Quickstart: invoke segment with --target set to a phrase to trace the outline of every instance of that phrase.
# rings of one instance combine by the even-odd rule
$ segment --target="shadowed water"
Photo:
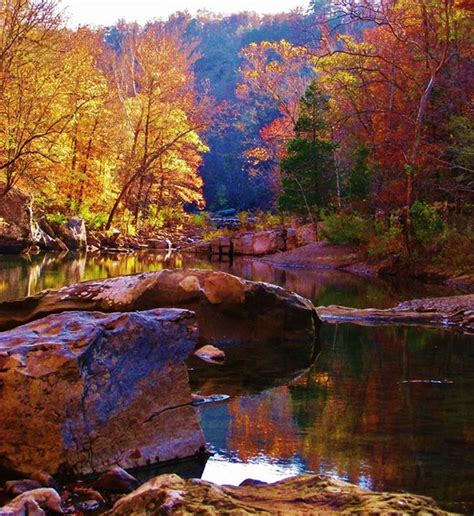
[[[228,358],[223,367],[190,360],[190,375],[193,389],[203,394],[230,394],[229,401],[200,405],[202,425],[211,450],[215,452],[204,469],[203,478],[221,483],[237,484],[248,477],[271,481],[307,471],[328,473],[372,489],[406,491],[432,496],[446,509],[458,512],[474,512],[474,338],[453,332],[392,326],[364,327],[348,324],[322,324],[321,351],[310,365],[307,358],[286,350],[273,348],[270,342],[261,349],[226,349]],[[279,284],[310,298],[318,305],[340,304],[357,307],[386,307],[410,298],[458,293],[445,287],[414,282],[375,280],[329,270],[313,271],[279,269],[257,261],[241,260],[232,264],[203,262],[174,255],[168,256],[145,253],[138,255],[84,257],[44,255],[27,259],[19,257],[0,257],[0,299],[11,299],[76,282],[171,267],[192,266],[225,270],[246,278]]]

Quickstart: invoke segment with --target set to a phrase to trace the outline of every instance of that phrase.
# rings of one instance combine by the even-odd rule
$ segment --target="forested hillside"
[[[230,5],[214,0],[0,0],[0,515],[249,514],[474,514],[474,352],[474,0],[302,0],[305,8],[289,9],[300,0],[244,0]],[[259,12],[239,12],[244,4]],[[198,9],[224,9],[229,15]]]
[[[397,250],[401,244],[410,255],[416,240],[430,241],[432,234],[470,214],[473,190],[472,53],[472,6],[467,1],[441,0],[430,2],[348,2],[335,0],[313,2],[309,11],[267,16],[245,13],[228,16],[178,13],[165,21],[153,21],[143,27],[122,22],[112,27],[67,29],[54,0],[7,0],[0,5],[0,167],[4,181],[3,194],[16,185],[34,195],[36,208],[56,220],[78,214],[94,227],[121,225],[135,231],[145,225],[158,226],[170,214],[186,210],[234,208],[238,210],[263,209],[298,214],[313,221],[324,219],[333,240],[360,243],[369,232],[375,239],[374,255]],[[351,226],[350,235],[338,230]],[[367,233],[365,217],[372,221]]]

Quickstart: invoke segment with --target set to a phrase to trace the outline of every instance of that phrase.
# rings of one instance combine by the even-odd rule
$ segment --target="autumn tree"
[[[8,192],[22,176],[27,174],[30,179],[35,177],[43,162],[50,160],[49,150],[55,139],[63,132],[74,113],[65,113],[57,107],[57,101],[64,92],[63,85],[66,78],[61,61],[62,36],[60,30],[60,18],[57,14],[55,1],[47,0],[5,0],[0,3],[0,169],[5,179],[4,193]]]
[[[111,225],[121,203],[125,203],[134,210],[136,221],[141,210],[145,209],[151,202],[183,204],[189,202],[202,203],[202,182],[198,174],[201,153],[208,149],[198,135],[208,126],[211,113],[211,104],[206,95],[202,94],[198,97],[191,67],[193,62],[193,45],[183,43],[182,35],[179,30],[166,30],[159,24],[153,24],[142,30],[136,26],[128,26],[123,30],[120,50],[115,55],[111,73],[119,107],[122,114],[122,137],[119,170],[119,187],[109,215],[107,226]]]
[[[445,130],[453,116],[464,111],[473,90],[467,66],[472,47],[468,39],[469,19],[467,10],[453,0],[437,0],[428,2],[419,0],[415,2],[399,1],[336,2],[332,12],[342,25],[365,24],[366,30],[358,37],[340,34],[333,38],[327,31],[317,55],[317,67],[322,88],[331,98],[332,116],[343,148],[351,152],[362,144],[369,150],[371,161],[381,173],[378,182],[377,198],[382,206],[405,206],[408,226],[410,207],[420,193],[420,187],[432,178],[431,172],[440,171],[448,165],[445,155],[448,137]]]
[[[250,147],[246,153],[251,173],[260,173],[262,169],[267,171],[268,180],[278,180],[278,161],[284,157],[286,150],[286,144],[294,135],[294,128],[298,119],[299,102],[312,75],[312,71],[309,54],[306,48],[282,40],[278,42],[271,42],[253,43],[241,51],[243,62],[240,68],[242,79],[237,88],[237,93],[240,99],[251,99],[257,111],[272,111],[273,115],[270,120],[263,126],[255,140],[250,142]]]
[[[60,61],[66,77],[63,87],[68,94],[56,99],[56,106],[65,113],[72,113],[68,124],[51,147],[52,162],[47,165],[48,174],[40,184],[40,193],[53,206],[64,213],[77,214],[84,210],[102,211],[108,208],[110,201],[110,189],[113,179],[113,172],[117,161],[115,144],[117,137],[116,121],[113,116],[112,94],[103,69],[105,49],[102,43],[103,35],[100,31],[93,31],[87,28],[81,28],[75,31],[64,32],[64,43]]]

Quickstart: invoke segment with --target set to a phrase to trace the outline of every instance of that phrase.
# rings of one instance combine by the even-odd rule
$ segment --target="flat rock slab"
[[[179,307],[196,311],[202,344],[211,344],[226,341],[261,341],[271,339],[288,340],[315,339],[319,323],[315,309],[311,302],[280,287],[264,283],[247,281],[223,272],[191,269],[185,270],[177,269],[152,272],[130,276],[123,276],[105,280],[85,282],[55,290],[44,291],[34,296],[14,301],[0,303],[0,329],[7,329],[31,321],[49,314],[73,310],[97,310],[103,312],[145,310],[166,307]]]
[[[386,309],[358,309],[335,305],[317,308],[318,315],[322,319],[329,322],[350,322],[369,325],[378,324],[400,324],[458,328],[467,333],[474,333],[474,294],[467,295],[419,299],[403,302],[392,308]]]
[[[355,263],[358,257],[357,250],[353,246],[343,245],[334,245],[324,241],[310,242],[302,246],[295,249],[262,258],[260,259],[266,263],[270,263],[284,267],[292,268],[323,269],[341,269]]]
[[[168,309],[133,313],[68,312],[50,316],[0,334],[0,467],[27,475],[39,469],[52,473],[78,475],[105,471],[116,465],[131,468],[174,459],[194,456],[204,450],[205,443],[192,402],[185,360],[196,346],[198,336],[195,315],[188,310]]]
[[[420,514],[443,515],[448,514],[439,508],[431,498],[403,493],[371,492],[354,485],[323,475],[302,475],[271,484],[261,485],[257,482],[246,482],[246,486],[236,487],[221,486],[201,480],[184,480],[175,475],[162,475],[151,480],[130,494],[118,501],[108,515],[152,514],[171,514],[176,515],[199,514],[213,515],[230,514],[249,514],[270,515],[347,513],[370,514]]]

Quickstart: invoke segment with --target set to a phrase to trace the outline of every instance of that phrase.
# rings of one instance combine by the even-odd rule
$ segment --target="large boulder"
[[[320,323],[314,307],[307,299],[277,286],[264,283],[247,281],[223,272],[192,269],[176,269],[159,271],[76,284],[56,290],[44,291],[28,298],[0,303],[0,329],[7,329],[53,313],[75,310],[95,310],[106,312],[144,310],[163,307],[180,307],[196,311],[202,344],[226,341],[258,341],[276,339],[288,341],[299,340],[314,340]]]
[[[52,237],[37,224],[35,222],[33,225],[33,238],[34,244],[38,246],[42,250],[47,251],[51,251],[68,252],[69,248],[64,243],[61,239]]]
[[[185,360],[197,345],[197,327],[194,314],[188,310],[169,309],[132,313],[67,312],[48,317],[0,334],[0,467],[27,475],[37,470],[45,470],[52,474],[86,474],[105,471],[116,465],[131,468],[174,459],[194,456],[204,451],[205,443],[191,399]]]
[[[78,217],[73,217],[59,228],[61,234],[61,238],[70,251],[85,251],[87,248],[87,234],[85,222],[84,220]]]
[[[247,255],[258,256],[275,253],[279,251],[284,251],[286,247],[285,240],[285,230],[268,230],[257,232],[249,233],[238,235],[233,239],[233,252],[237,255]]]
[[[404,493],[373,492],[325,475],[303,475],[287,479],[271,484],[247,481],[240,487],[221,486],[205,481],[193,479],[184,480],[175,475],[161,475],[144,484],[136,490],[118,501],[108,515],[154,514],[174,514],[178,515],[197,514],[215,515],[228,514],[254,514],[263,515],[278,514],[309,515],[334,513],[381,514],[418,514],[447,515],[431,498]]]
[[[71,250],[78,251],[85,251],[87,248],[87,232],[85,222],[84,220],[78,217],[73,217],[67,221],[65,226],[69,236],[66,237],[66,244]]]
[[[18,254],[33,244],[33,236],[31,198],[16,188],[12,188],[8,193],[1,195],[0,202],[0,254]],[[4,192],[5,184],[0,182],[0,192]]]

